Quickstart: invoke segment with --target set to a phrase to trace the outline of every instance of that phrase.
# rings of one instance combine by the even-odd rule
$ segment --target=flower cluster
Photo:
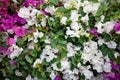
[[[119,10],[120,4],[119,0],[114,1],[106,0],[19,0],[0,0],[0,78],[8,80],[19,80],[17,79],[26,80],[105,80],[103,79],[112,80],[119,80],[120,78],[120,38],[120,17]]]

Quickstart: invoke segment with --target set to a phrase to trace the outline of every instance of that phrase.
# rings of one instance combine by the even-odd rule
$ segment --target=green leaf
[[[37,73],[37,69],[35,68],[33,68],[32,72],[32,76],[38,76],[36,75]]]
[[[111,40],[111,38],[109,34],[105,33],[104,35],[103,33],[103,37],[105,41],[106,42],[107,42]]]
[[[114,57],[115,50],[108,48],[107,45],[104,44],[100,47],[103,55],[104,56],[108,55],[108,56],[111,60],[115,58]]]
[[[23,38],[17,38],[17,44],[20,46],[22,46],[24,42]]]
[[[33,57],[36,57],[37,55],[37,51],[35,50],[31,50],[30,53]]]
[[[57,66],[60,70],[61,66],[61,63],[59,62],[58,61]]]
[[[106,56],[108,53],[110,49],[104,44],[100,47],[102,52],[103,56]]]
[[[25,70],[28,70],[29,68],[26,64],[24,67]]]
[[[97,0],[90,0],[91,2],[96,3],[99,1]]]
[[[46,4],[40,4],[39,8],[41,9],[41,10],[46,8]]]
[[[34,59],[29,56],[27,55],[26,54],[25,58],[28,63],[32,64],[33,60]]]
[[[79,42],[82,43],[86,41],[86,40],[85,36],[81,36],[79,39]]]
[[[23,61],[19,61],[19,62],[21,65],[25,65],[27,64]]]
[[[58,38],[60,39],[57,39],[58,43],[62,44],[66,44],[67,43],[66,40],[65,40],[61,38],[62,39]]]
[[[106,8],[105,3],[101,3],[97,11],[96,16],[99,16],[103,14],[103,12],[105,9]]]
[[[46,76],[45,75],[45,71],[42,70],[41,73],[42,77]]]
[[[61,0],[49,0],[50,3],[57,5],[60,1]]]
[[[54,49],[55,48],[57,44],[56,40],[52,39],[51,40],[51,45]]]
[[[87,27],[84,23],[82,26],[82,27],[84,31],[88,28]]]
[[[58,7],[56,11],[59,12],[65,12],[67,10],[63,7]]]
[[[110,50],[108,54],[108,56],[111,60],[115,58],[114,57],[115,50]]]
[[[63,58],[67,56],[67,52],[62,52],[61,54],[61,58]]]

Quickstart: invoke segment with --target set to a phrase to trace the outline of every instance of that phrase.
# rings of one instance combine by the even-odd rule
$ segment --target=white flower
[[[83,73],[86,79],[90,79],[93,75],[93,72],[89,70],[87,70],[87,69],[83,71]]]
[[[22,53],[23,49],[24,48],[20,48],[16,45],[12,45],[12,46],[8,48],[11,52],[12,50],[12,52],[8,57],[11,59],[15,59],[13,58],[17,57]]]
[[[34,77],[33,80],[39,80],[38,77]]]
[[[68,69],[69,71],[70,67],[70,61],[69,63],[67,59],[63,59],[61,62],[61,68],[64,70]]]
[[[112,22],[107,22],[103,24],[104,31],[107,33],[108,33],[113,30],[114,24],[116,23]]]
[[[37,20],[34,18],[28,18],[30,19],[25,19],[27,20],[27,24],[30,26],[35,25],[33,24],[37,24]]]
[[[20,71],[16,70],[15,71],[15,75],[18,76],[22,76],[22,73]]]
[[[114,49],[118,46],[117,45],[114,41],[110,41],[105,43],[109,48]]]
[[[90,41],[89,47],[93,50],[97,50],[98,46],[97,48],[97,43],[93,41]]]
[[[34,77],[33,79],[29,73],[25,80],[38,80],[38,77]]]
[[[90,80],[104,80],[103,74],[98,74],[97,76],[93,76]]]
[[[44,27],[46,26],[46,19],[42,19],[41,25]]]
[[[100,38],[98,39],[98,43],[100,46],[104,44],[102,43],[105,43],[104,39]]]
[[[34,49],[35,44],[36,43],[32,42],[28,45],[28,49]]]
[[[76,52],[75,50],[74,52],[73,45],[72,43],[69,43],[68,42],[67,47],[68,52],[67,57],[69,57],[73,56]]]
[[[31,13],[30,11],[30,16],[36,18],[37,15],[41,13],[41,12],[36,9],[32,9]]]
[[[98,64],[97,64],[93,66],[93,69],[97,70],[98,73],[104,72],[103,71],[102,65]]]
[[[32,80],[31,74],[30,76],[29,74],[26,78],[26,80]]]
[[[80,32],[78,31],[70,30],[70,27],[67,27],[66,35],[72,37],[78,37],[79,39],[80,35],[79,36]]]
[[[17,0],[11,0],[15,3],[17,3]]]
[[[88,13],[92,12],[93,6],[92,4],[88,3],[87,5],[83,7],[83,9],[84,13]]]
[[[105,62],[110,62],[110,58],[107,56],[109,55],[105,56],[104,59],[107,61]]]
[[[117,31],[116,34],[120,34],[120,31]]]
[[[38,32],[38,30],[35,30],[37,31],[33,33],[34,39],[35,37],[34,42],[37,43],[39,41],[36,39],[41,38],[42,38],[44,34],[42,32]]]
[[[6,31],[9,33],[12,34],[14,33],[13,29],[11,29]]]
[[[33,63],[33,67],[36,67],[37,64],[41,64],[42,63],[41,59],[35,59],[37,60]]]
[[[50,45],[46,45],[42,52],[40,56],[41,61],[42,60],[46,59],[47,62],[49,62],[55,58],[56,58],[58,57],[54,54],[58,53],[59,50],[56,48],[52,48]]]
[[[32,41],[33,39],[33,37],[29,37],[28,41]]]
[[[72,7],[77,9],[78,10],[81,5],[81,1],[79,0],[62,0],[64,4],[64,7],[67,9],[73,8]]]
[[[99,22],[95,24],[95,27],[97,27],[97,32],[99,33],[103,33],[104,31],[103,27],[103,23]]]
[[[86,23],[88,26],[88,22],[89,18],[87,13],[85,16],[81,18],[82,22]]]
[[[27,24],[26,24],[22,27],[28,29],[29,29],[30,26]]]
[[[99,17],[101,18],[101,22],[103,22],[105,17],[106,16],[102,15]]]
[[[75,30],[73,31],[78,31],[80,28],[79,24],[76,22],[72,22],[71,27],[71,29]]]
[[[55,72],[53,71],[51,71],[50,76],[51,79],[54,80],[54,79],[56,76]]]
[[[19,10],[18,15],[19,16],[26,19],[27,23],[28,26],[26,27],[33,26],[31,25],[37,24],[36,16],[39,14],[41,14],[41,12],[40,11],[36,9],[31,7],[30,5],[28,8],[24,7]]]
[[[70,19],[72,22],[77,21],[78,21],[78,17],[81,15],[79,15],[77,10],[73,10],[71,11],[71,15]]]
[[[80,71],[76,68],[74,68],[73,73],[74,74],[78,74],[79,72]]]
[[[46,61],[49,62],[55,58],[57,58],[56,54],[55,56],[54,53],[49,53],[49,57],[46,57]]]
[[[94,3],[86,1],[83,1],[85,2],[81,5],[83,5],[83,9],[84,13],[88,13],[93,12],[91,13],[95,16],[100,4],[101,3]]]
[[[75,32],[72,30],[71,31],[69,27],[67,27],[66,35],[69,36],[70,35],[74,35]]]
[[[63,0],[64,6],[67,10],[68,9],[72,8],[72,6],[70,2],[70,0],[65,1],[67,0]]]
[[[18,17],[19,16],[23,18],[29,18],[30,14],[30,9],[25,7],[22,8],[21,7],[18,13]]]
[[[116,51],[114,55],[116,59],[119,55],[120,57],[120,54],[117,52]]]
[[[46,38],[44,42],[50,44],[51,43],[50,40],[48,36],[46,36]]]
[[[105,62],[105,64],[103,66],[103,70],[106,72],[111,72],[111,64],[107,62]]]
[[[45,8],[45,11],[53,15],[54,14],[56,10],[54,6],[49,6]]]
[[[62,17],[61,21],[60,22],[65,25],[67,20],[67,17]]]

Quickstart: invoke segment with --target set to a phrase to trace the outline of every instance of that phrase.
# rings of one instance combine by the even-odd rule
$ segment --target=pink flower
[[[50,14],[48,13],[43,9],[42,11],[41,9],[42,14],[48,16]]]
[[[4,56],[6,52],[7,52],[8,48],[1,46],[0,47],[0,54],[1,52]]]
[[[89,31],[94,37],[98,37],[98,33],[96,28],[94,28]]]
[[[103,77],[109,80],[114,80],[115,78],[115,73],[111,73],[113,72],[109,73],[105,73],[103,75],[105,76]]]
[[[16,64],[14,60],[10,60],[10,65],[15,65]]]
[[[6,42],[9,46],[13,46],[11,45],[16,44],[16,40],[15,40],[12,38],[8,38],[7,42]]]
[[[114,31],[118,32],[119,30],[120,32],[120,23],[119,22],[115,24],[114,27]]]
[[[44,0],[26,0],[23,4],[23,6],[28,7],[30,5],[34,6],[35,7],[39,7],[41,5],[39,4],[44,4]]]
[[[16,27],[15,26],[14,31],[16,35],[16,36],[20,37],[24,37],[25,36],[26,28],[20,27]]]
[[[54,80],[62,80],[60,76],[56,76]]]

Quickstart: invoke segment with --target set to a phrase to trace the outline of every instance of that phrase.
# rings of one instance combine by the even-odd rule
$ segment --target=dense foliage
[[[3,80],[43,80],[101,80],[106,79],[111,80],[120,80],[120,8],[120,0],[0,0],[0,79]]]

